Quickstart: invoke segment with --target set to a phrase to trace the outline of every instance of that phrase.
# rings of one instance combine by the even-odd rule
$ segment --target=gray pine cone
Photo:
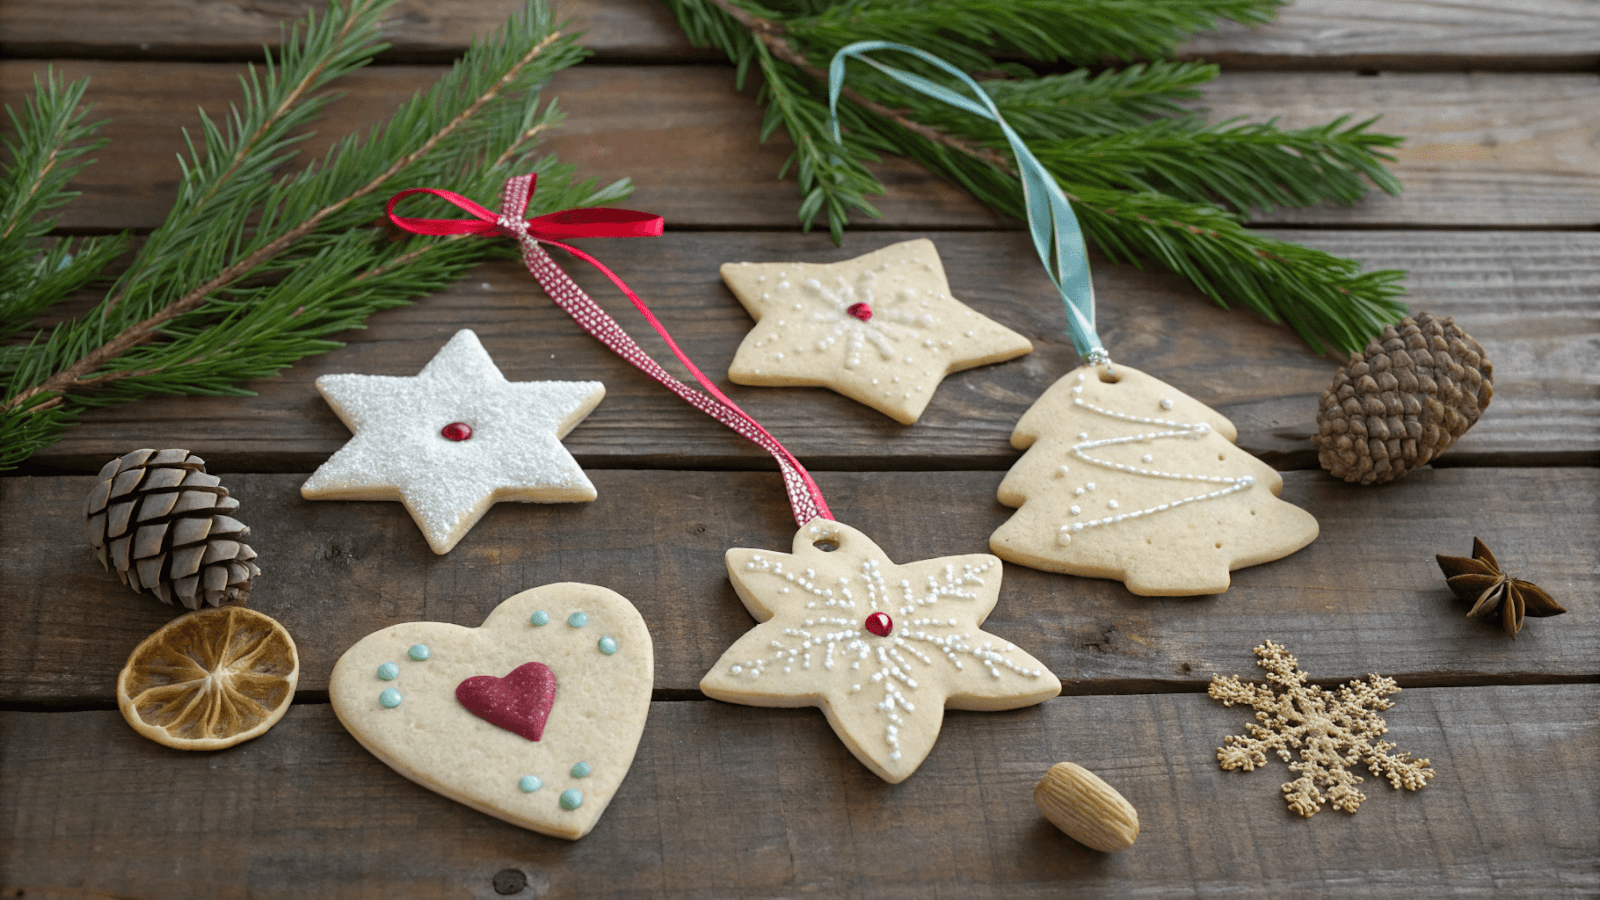
[[[87,536],[99,559],[135,591],[147,590],[169,604],[177,602],[190,609],[231,601],[246,602],[259,568],[254,564],[255,552],[240,540],[250,530],[230,515],[239,505],[217,477],[205,472],[203,460],[182,449],[140,449],[109,462],[99,473],[99,481],[90,492],[85,509]]]
[[[1447,318],[1420,312],[1388,327],[1340,371],[1321,399],[1318,417],[1319,431],[1311,440],[1319,452],[1319,463],[1332,474],[1347,481],[1364,484],[1383,483],[1402,476],[1438,457],[1475,423],[1492,398],[1492,368],[1481,345]]]

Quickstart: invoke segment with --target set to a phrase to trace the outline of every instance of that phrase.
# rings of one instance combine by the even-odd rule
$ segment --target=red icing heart
[[[456,690],[456,698],[468,711],[492,724],[534,741],[540,740],[556,694],[557,684],[555,674],[545,665],[538,662],[529,662],[518,667],[503,678],[486,675],[474,676],[461,681]]]

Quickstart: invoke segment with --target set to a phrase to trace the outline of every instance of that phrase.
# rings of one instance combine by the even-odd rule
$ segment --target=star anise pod
[[[1509,577],[1502,572],[1496,559],[1480,539],[1474,538],[1472,559],[1437,555],[1436,559],[1452,590],[1461,600],[1474,604],[1467,614],[1471,617],[1486,616],[1500,609],[1502,626],[1514,639],[1520,630],[1525,615],[1539,617],[1558,615],[1567,612],[1542,589],[1529,582]]]

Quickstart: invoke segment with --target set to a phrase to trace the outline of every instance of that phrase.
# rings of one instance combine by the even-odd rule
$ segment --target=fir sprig
[[[12,466],[56,440],[80,409],[161,393],[220,395],[247,393],[238,382],[271,375],[305,356],[338,346],[328,335],[361,325],[368,314],[444,288],[497,249],[494,242],[416,237],[401,241],[375,225],[392,190],[417,185],[446,187],[469,196],[493,196],[508,177],[533,171],[541,177],[529,214],[614,201],[627,194],[628,184],[573,183],[571,168],[534,155],[540,134],[561,119],[554,103],[539,107],[537,91],[555,72],[578,61],[585,53],[556,28],[541,0],[529,0],[524,13],[469,51],[429,92],[412,98],[381,126],[339,142],[323,159],[293,172],[289,166],[337,80],[367,63],[383,46],[378,40],[381,15],[395,0],[331,1],[323,16],[309,16],[289,31],[279,55],[243,77],[243,100],[221,123],[203,116],[202,143],[191,141],[176,204],[93,311],[0,353],[0,468]],[[58,122],[54,146],[78,147],[87,136],[70,112],[80,105],[83,87],[45,80],[29,105],[51,114],[20,120],[21,147],[51,143],[42,122]],[[67,200],[65,177],[43,182],[37,208],[20,216],[31,238],[43,233],[37,213]],[[32,154],[15,151],[5,178],[27,180]],[[110,257],[99,251],[84,263],[81,284],[101,272]],[[24,292],[36,307],[37,284]],[[73,265],[92,255],[80,247]]]
[[[1009,149],[995,124],[909,90],[866,66],[853,65],[840,109],[843,143],[832,143],[826,113],[826,65],[836,49],[858,40],[888,40],[917,46],[983,77],[982,87],[1067,194],[1089,237],[1113,259],[1140,264],[1150,260],[1181,274],[1222,305],[1241,304],[1274,321],[1288,322],[1309,345],[1355,351],[1403,311],[1399,270],[1362,273],[1356,262],[1266,237],[1243,226],[1248,213],[1277,206],[1356,201],[1373,186],[1394,194],[1401,186],[1384,164],[1399,139],[1342,118],[1319,126],[1284,131],[1274,123],[1210,122],[1186,105],[1218,70],[1205,64],[1155,59],[1222,17],[1250,25],[1271,19],[1279,0],[765,0],[668,0],[691,42],[717,46],[735,62],[741,79],[754,67],[763,76],[760,98],[767,105],[763,141],[780,125],[790,134],[802,197],[798,215],[805,229],[823,214],[837,242],[853,210],[877,215],[866,198],[885,191],[868,167],[886,152],[908,156],[963,186],[985,204],[1015,217],[1023,214],[1021,187]],[[1106,60],[1150,59],[1124,68],[1039,75],[1009,60],[1020,56],[1045,63],[1103,64]],[[901,53],[884,61],[957,89],[943,73]]]
[[[81,287],[122,251],[126,242],[120,237],[56,241],[41,250],[38,240],[49,233],[56,219],[47,214],[78,195],[66,186],[89,162],[85,156],[105,143],[93,138],[100,123],[85,124],[81,102],[86,82],[65,83],[52,69],[34,79],[35,90],[20,112],[7,108],[12,130],[2,142],[9,164],[0,174],[0,342],[22,331],[39,313]],[[12,348],[2,348],[0,354],[16,351]]]

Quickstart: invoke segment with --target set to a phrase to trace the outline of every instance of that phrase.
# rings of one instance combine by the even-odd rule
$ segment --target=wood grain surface
[[[1288,473],[1283,498],[1311,512],[1322,526],[1319,540],[1284,560],[1235,572],[1227,593],[1199,598],[1137,598],[1116,582],[1049,574],[1007,563],[999,603],[985,627],[1038,657],[1076,694],[1195,689],[1222,663],[1218,654],[1268,638],[1321,651],[1321,678],[1349,678],[1375,671],[1421,685],[1577,680],[1599,676],[1600,622],[1590,598],[1600,594],[1600,473],[1592,469],[1447,469],[1421,472],[1381,490],[1347,485],[1318,472]],[[435,557],[399,503],[305,501],[297,491],[305,475],[226,476],[262,568],[250,606],[279,620],[296,636],[302,658],[301,690],[320,696],[336,658],[364,635],[393,624],[426,619],[476,627],[503,599],[528,588],[559,581],[591,582],[617,590],[639,607],[656,644],[656,688],[670,696],[698,696],[697,683],[732,642],[754,625],[728,583],[723,553],[736,546],[787,551],[795,529],[776,474],[594,470],[599,499],[586,504],[498,504],[447,557]],[[14,586],[0,602],[0,618],[11,624],[10,652],[0,655],[0,696],[15,703],[76,705],[109,703],[115,678],[135,644],[178,612],[148,595],[134,595],[94,561],[83,539],[79,510],[94,478],[0,478],[0,583]],[[1000,472],[819,473],[818,481],[839,519],[866,532],[897,562],[987,551],[988,537],[1011,513],[994,499]],[[1571,611],[1561,617],[1533,620],[1514,642],[1491,621],[1466,618],[1434,561],[1434,554],[1469,555],[1473,537],[1483,538],[1513,575],[1540,584]]]
[[[1299,0],[1283,9],[1274,23],[1250,28],[1229,22],[1182,45],[1178,55],[1204,58],[1230,67],[1419,70],[1471,69],[1582,70],[1600,63],[1600,16],[1586,0]],[[0,6],[0,53],[10,56],[68,56],[104,58],[253,58],[280,41],[280,23],[321,5],[311,0],[146,0],[137,4],[90,0],[9,0]],[[667,7],[656,0],[558,0],[553,6],[558,19],[568,19],[599,58],[655,61],[719,59],[713,52],[689,46]],[[520,0],[403,0],[395,6],[384,35],[391,48],[384,58],[414,61],[454,57],[476,36],[484,35],[522,7]]]
[[[1064,682],[1064,696],[1023,711],[950,714],[932,756],[904,785],[885,785],[852,758],[817,711],[744,708],[704,699],[697,681],[752,621],[728,584],[723,556],[730,547],[787,549],[794,527],[769,459],[607,353],[548,302],[515,263],[488,263],[441,295],[375,316],[339,350],[300,363],[243,398],[156,398],[92,413],[0,486],[0,898],[730,897],[991,898],[1600,898],[1600,356],[1600,4],[1587,0],[1296,0],[1268,27],[1225,26],[1180,48],[1225,67],[1198,103],[1212,115],[1307,126],[1347,113],[1407,138],[1395,167],[1407,190],[1345,207],[1251,211],[1268,232],[1384,268],[1405,268],[1411,307],[1451,316],[1488,349],[1496,395],[1484,418],[1435,466],[1379,489],[1345,485],[1319,471],[1309,445],[1317,399],[1339,364],[1253,314],[1219,309],[1178,278],[1093,259],[1102,333],[1114,355],[1215,407],[1239,426],[1239,445],[1285,472],[1284,497],[1318,517],[1321,537],[1289,558],[1237,572],[1227,593],[1199,598],[1135,598],[1120,585],[1009,566],[987,629],[1039,656]],[[883,219],[857,223],[841,247],[797,228],[795,184],[776,178],[791,148],[782,136],[759,143],[760,108],[715,52],[690,47],[659,0],[557,0],[596,56],[549,87],[569,116],[547,146],[587,176],[635,179],[630,206],[666,216],[665,238],[585,244],[646,297],[693,358],[812,467],[836,514],[902,561],[979,551],[1010,512],[995,500],[1016,418],[1074,363],[1058,304],[1021,227],[901,159],[881,163]],[[475,625],[506,596],[559,579],[605,584],[631,598],[652,630],[657,662],[651,718],[632,771],[597,830],[575,845],[519,830],[426,791],[384,767],[343,731],[326,703],[328,674],[345,647],[382,626],[418,619]],[[133,647],[178,611],[125,588],[90,557],[80,507],[102,462],[141,445],[196,450],[238,498],[262,567],[250,605],[286,624],[302,651],[301,691],[287,717],[263,738],[216,754],[183,754],[138,738],[115,711],[114,679]],[[312,386],[322,373],[415,374],[459,328],[474,328],[509,379],[600,379],[608,397],[565,441],[600,490],[588,505],[497,505],[447,557],[434,556],[399,503],[304,502],[298,485],[349,437]],[[149,231],[174,200],[183,129],[237,100],[237,77],[312,0],[0,0],[0,102],[16,104],[45,66],[83,78],[110,142],[60,220],[64,232]],[[920,236],[938,244],[955,296],[1034,341],[1034,354],[947,378],[921,422],[909,429],[826,390],[740,388],[721,377],[751,322],[716,275],[722,261],[833,261]],[[1386,737],[1432,763],[1439,775],[1414,795],[1368,778],[1362,810],[1299,819],[1282,802],[1283,763],[1250,774],[1219,770],[1215,749],[1251,719],[1204,697],[1213,674],[1258,675],[1250,649],[1267,638],[1284,643],[1320,685],[1382,673],[1401,681]],[[307,155],[381,119],[521,0],[402,0],[378,64],[349,79]],[[1030,794],[1047,767],[1068,759],[1097,772],[1140,810],[1140,841],[1116,856],[1081,848],[1038,815]],[[1515,641],[1452,597],[1433,555],[1465,555],[1482,537],[1511,574],[1543,585],[1570,612],[1528,622]],[[596,273],[568,269],[633,331],[641,321]]]
[[[248,385],[260,395],[248,398],[158,398],[89,412],[58,444],[34,458],[30,471],[92,472],[135,442],[164,442],[193,450],[229,471],[310,471],[343,444],[349,434],[314,390],[315,377],[332,373],[415,375],[458,328],[474,328],[509,380],[580,378],[605,382],[607,398],[564,442],[585,466],[771,466],[764,453],[693,410],[589,338],[545,298],[525,271],[510,261],[485,265],[458,285],[411,308],[374,315],[365,330],[343,335],[349,346],[291,367],[277,378]],[[934,235],[956,297],[1030,339],[1037,349],[1018,360],[947,377],[920,422],[911,428],[821,388],[754,388],[726,383],[726,366],[752,323],[716,274],[723,261],[840,260],[927,232],[852,233],[838,249],[823,235],[675,232],[657,240],[591,241],[585,245],[641,292],[694,360],[806,462],[817,469],[1008,467],[1017,458],[1008,437],[1020,415],[1048,386],[1076,366],[1062,308],[1024,233],[968,232]],[[1406,268],[1412,307],[1450,316],[1483,343],[1496,369],[1496,395],[1482,420],[1443,457],[1441,465],[1592,464],[1600,455],[1600,389],[1593,377],[1600,341],[1600,235],[1588,233],[1281,232],[1273,233],[1363,261],[1368,268]],[[1094,268],[1102,334],[1116,357],[1185,391],[1235,421],[1241,446],[1279,468],[1315,467],[1316,406],[1339,364],[1311,353],[1288,328],[1216,306],[1179,279],[1097,259]],[[665,361],[669,352],[608,282],[585,266],[573,265],[574,277],[639,335],[640,344]]]
[[[1201,102],[1216,118],[1281,119],[1286,126],[1318,124],[1349,113],[1355,122],[1382,114],[1381,130],[1406,137],[1393,169],[1407,187],[1397,198],[1375,192],[1354,206],[1254,212],[1258,224],[1458,227],[1593,227],[1600,222],[1600,145],[1592,139],[1600,124],[1600,84],[1590,75],[1457,74],[1360,76],[1348,73],[1274,73],[1230,72],[1205,86]],[[777,177],[792,148],[783,135],[759,142],[760,111],[752,87],[736,92],[731,70],[718,66],[584,66],[559,73],[549,89],[569,115],[546,146],[587,174],[608,180],[630,176],[638,187],[630,203],[663,215],[678,228],[794,228],[797,200],[795,184]],[[71,78],[91,78],[87,99],[109,123],[101,132],[111,143],[74,183],[84,195],[61,212],[60,226],[67,229],[150,229],[162,222],[175,196],[184,128],[198,134],[198,108],[220,117],[238,97],[242,65],[62,60],[0,60],[0,102],[18,104],[45,63]],[[948,183],[903,160],[891,158],[874,168],[888,192],[874,203],[893,227],[972,229],[1013,225]],[[318,159],[336,139],[374,125],[439,74],[427,66],[383,66],[352,74],[338,85],[343,98],[328,110],[322,132],[301,146],[302,159]]]
[[[1019,712],[950,714],[933,754],[907,783],[886,786],[851,757],[815,710],[754,709],[707,702],[654,703],[634,767],[594,832],[576,844],[521,831],[428,792],[386,768],[347,736],[326,705],[299,705],[267,736],[216,754],[183,754],[138,738],[114,712],[0,713],[0,756],[30,777],[0,793],[0,813],[11,834],[6,898],[293,896],[307,898],[475,897],[480,898],[842,896],[885,898],[1411,896],[1585,898],[1599,892],[1600,791],[1592,761],[1600,751],[1600,686],[1405,689],[1387,714],[1388,740],[1430,761],[1438,775],[1419,793],[1397,792],[1373,777],[1362,786],[1368,798],[1355,815],[1329,809],[1305,821],[1287,810],[1278,788],[1291,774],[1277,759],[1255,773],[1222,772],[1214,755],[1224,735],[1240,733],[1250,715],[1197,694],[1062,698]],[[1098,773],[1138,809],[1141,833],[1133,847],[1114,856],[1089,850],[1056,831],[1032,804],[1032,787],[1052,763],[1070,759]],[[1245,645],[1223,651],[1222,668],[1247,676],[1254,659]],[[1292,648],[1312,673],[1321,661],[1315,647]]]

